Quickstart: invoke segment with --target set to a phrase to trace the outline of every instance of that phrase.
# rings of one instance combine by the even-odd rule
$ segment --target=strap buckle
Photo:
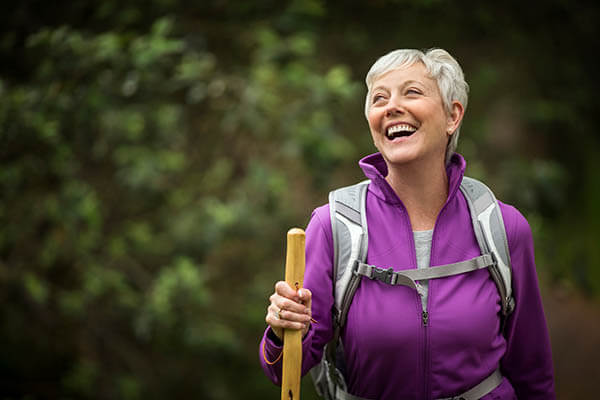
[[[387,269],[373,268],[371,274],[371,279],[375,279],[378,280],[387,284],[391,284],[391,285],[395,284],[396,278],[393,268],[392,269],[391,267]]]

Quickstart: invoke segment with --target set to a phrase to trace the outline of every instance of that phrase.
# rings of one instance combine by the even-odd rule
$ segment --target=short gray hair
[[[393,70],[409,67],[419,62],[423,63],[431,78],[436,80],[443,103],[448,113],[452,113],[452,104],[454,100],[460,102],[466,111],[467,106],[469,86],[465,80],[462,69],[458,63],[447,51],[437,48],[432,48],[424,52],[420,50],[410,49],[400,49],[392,51],[378,59],[372,66],[366,76],[367,93],[365,105],[365,116],[369,111],[372,85],[376,79]],[[447,163],[456,150],[460,129],[460,124],[449,141],[446,154]]]

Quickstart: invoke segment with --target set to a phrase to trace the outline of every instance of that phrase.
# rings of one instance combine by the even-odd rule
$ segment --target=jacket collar
[[[374,195],[391,204],[401,204],[400,200],[394,191],[385,179],[388,173],[387,166],[383,157],[380,153],[375,153],[365,157],[359,161],[359,165],[363,171],[364,175],[372,181],[369,189]],[[454,197],[459,187],[463,177],[466,166],[466,161],[460,154],[456,153],[452,156],[446,170],[448,177],[449,188],[448,193],[448,200]]]

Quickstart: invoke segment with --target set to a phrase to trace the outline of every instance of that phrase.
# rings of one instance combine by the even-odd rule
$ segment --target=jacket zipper
[[[418,302],[421,307],[421,318],[423,337],[423,351],[422,355],[423,365],[423,398],[428,400],[429,396],[428,392],[429,378],[429,373],[428,369],[429,361],[429,336],[428,332],[429,320],[429,316],[428,307],[430,295],[430,286],[428,283],[428,293],[427,300],[423,303],[423,294],[421,291],[417,291]]]
[[[428,306],[431,295],[430,286],[428,283],[428,291],[427,300],[423,303],[423,293],[417,289],[417,301],[421,309],[421,320],[423,336],[423,345],[422,358],[423,366],[422,370],[423,376],[423,393],[422,398],[427,399],[429,398],[428,388],[429,384],[428,368],[429,362],[429,336],[428,332],[429,318]],[[413,247],[416,247],[416,245],[413,240]],[[415,265],[418,264],[415,256]]]
[[[422,311],[421,317],[422,321],[423,331],[423,344],[424,342],[423,352],[423,398],[428,399],[429,397],[429,393],[428,389],[429,383],[429,372],[428,368],[429,364],[429,334],[428,330],[429,322],[429,314],[426,307]],[[427,303],[429,302],[429,294],[428,296]]]
[[[420,290],[417,290],[418,303],[421,305],[421,318],[423,337],[423,351],[422,355],[423,369],[422,371],[423,375],[423,389],[422,399],[429,399],[429,392],[428,388],[429,384],[429,334],[428,330],[429,322],[429,301],[431,297],[431,282],[427,282],[427,296],[426,301],[423,301],[424,292]],[[421,285],[420,281],[417,285]]]
[[[430,311],[429,303],[432,297],[432,289],[431,280],[428,285],[428,294],[425,308],[422,311],[421,319],[422,317],[424,339],[423,364],[423,395],[425,399],[430,399],[431,396],[429,392],[429,360],[430,356],[429,352],[430,350],[428,326],[429,326],[429,309]],[[434,246],[435,242],[434,242],[436,230],[440,217],[445,211],[449,203],[449,199],[455,196],[458,190],[458,186],[451,192],[449,191],[447,199],[436,218],[435,224],[433,229],[432,240],[430,250],[430,257],[429,268],[433,263],[433,252],[435,248]]]

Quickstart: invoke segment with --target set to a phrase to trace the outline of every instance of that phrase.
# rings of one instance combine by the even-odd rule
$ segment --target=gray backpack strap
[[[372,280],[377,280],[390,285],[402,285],[410,287],[417,290],[417,281],[427,280],[447,277],[465,273],[489,267],[495,264],[493,257],[489,254],[486,254],[467,260],[455,263],[437,266],[431,268],[421,269],[414,269],[395,271],[391,268],[387,269],[382,269],[375,266],[366,264],[361,262],[355,265],[354,270],[355,274],[366,277]]]
[[[326,345],[321,362],[310,370],[317,393],[327,400],[338,399],[347,389],[344,377],[344,361],[342,344],[339,340],[341,329],[345,322],[350,303],[360,281],[360,276],[353,274],[353,265],[365,261],[368,247],[368,234],[366,216],[366,194],[369,181],[365,181],[358,184],[334,190],[329,195],[329,201],[334,253],[333,266],[334,297],[333,318],[333,339]]]
[[[503,375],[498,367],[493,373],[471,389],[459,395],[447,398],[437,399],[438,400],[477,400],[482,398],[498,387],[502,383]],[[335,400],[370,400],[368,399],[353,395],[343,390],[336,392]]]
[[[490,273],[499,290],[502,303],[502,313],[505,318],[514,310],[515,303],[512,293],[512,277],[511,264],[505,228],[500,208],[492,191],[480,181],[464,176],[460,188],[469,206],[475,233],[482,254],[491,254],[495,261],[495,265],[490,266]]]
[[[332,229],[334,257],[333,264],[334,295],[335,301],[335,318],[338,325],[343,326],[347,313],[350,301],[360,279],[353,279],[352,268],[356,261],[361,262],[366,259],[368,244],[368,233],[365,208],[367,188],[369,181],[365,181],[358,184],[338,189],[330,192],[329,197],[330,212]],[[351,295],[348,290],[352,291]]]

